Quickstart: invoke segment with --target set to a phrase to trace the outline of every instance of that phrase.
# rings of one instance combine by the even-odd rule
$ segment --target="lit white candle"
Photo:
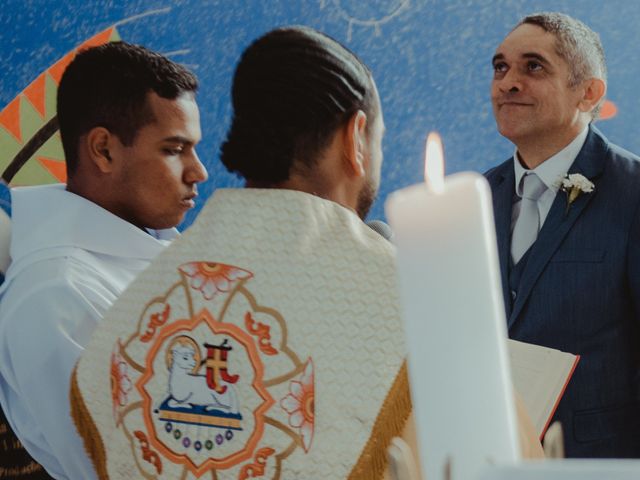
[[[427,480],[442,480],[447,463],[451,462],[451,480],[471,480],[488,463],[510,463],[520,459],[516,420],[508,363],[506,324],[502,296],[490,189],[484,177],[476,173],[464,172],[445,177],[441,142],[437,134],[430,134],[426,145],[425,184],[414,185],[391,194],[386,203],[386,213],[395,234],[399,282],[409,354],[409,370],[413,402],[417,421],[421,460]]]

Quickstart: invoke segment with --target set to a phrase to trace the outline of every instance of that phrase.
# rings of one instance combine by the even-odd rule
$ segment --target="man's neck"
[[[67,191],[83,197],[88,198],[87,197],[82,186],[82,182],[76,181],[75,177],[67,177],[66,189]]]
[[[329,200],[355,211],[355,205],[357,200],[347,187],[342,184],[338,184],[324,179],[322,175],[301,175],[296,173],[292,173],[289,179],[281,182],[274,183],[254,181],[247,181],[245,186],[248,188],[268,188],[293,190],[311,194],[324,199]]]
[[[84,198],[125,221],[140,229],[148,234],[149,232],[146,228],[131,221],[123,216],[112,200],[102,194],[104,187],[96,186],[94,182],[86,177],[78,176],[77,174],[73,177],[69,177],[67,180],[66,190],[74,194]]]
[[[582,122],[563,132],[554,133],[529,140],[515,142],[520,163],[527,169],[534,169],[553,156],[568,146],[583,130],[587,124]]]

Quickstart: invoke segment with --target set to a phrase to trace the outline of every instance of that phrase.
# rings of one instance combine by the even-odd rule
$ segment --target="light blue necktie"
[[[535,173],[530,172],[524,175],[521,180],[522,192],[522,196],[520,212],[513,229],[511,247],[511,254],[515,265],[529,249],[536,239],[541,226],[538,204],[539,197],[546,191],[547,187]]]

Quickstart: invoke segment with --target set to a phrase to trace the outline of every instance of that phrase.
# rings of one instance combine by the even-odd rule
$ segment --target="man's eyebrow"
[[[549,61],[543,56],[537,53],[533,52],[527,52],[522,55],[523,58],[531,59],[535,59],[542,63],[549,65]]]
[[[499,54],[495,54],[492,59],[492,65],[496,63],[497,60],[502,60],[504,59],[504,55],[501,53],[497,53]]]
[[[537,60],[542,63],[549,65],[549,61],[542,55],[538,53],[534,52],[526,52],[521,55],[522,58],[529,59],[533,59]],[[493,56],[492,60],[492,64],[496,64],[496,61],[504,60],[504,54],[498,53]]]
[[[189,145],[194,143],[194,141],[185,137],[181,136],[170,136],[172,137],[167,137],[162,139],[162,142],[178,143],[183,144]]]

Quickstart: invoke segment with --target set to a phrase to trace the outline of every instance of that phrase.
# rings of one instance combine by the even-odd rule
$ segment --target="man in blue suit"
[[[612,144],[593,125],[606,93],[606,67],[600,37],[581,22],[562,14],[545,13],[525,17],[505,38],[493,58],[492,104],[499,132],[517,146],[513,157],[485,174],[492,188],[503,286],[510,337],[581,355],[581,359],[555,415],[564,428],[566,454],[570,457],[640,457],[640,163],[636,156]]]

